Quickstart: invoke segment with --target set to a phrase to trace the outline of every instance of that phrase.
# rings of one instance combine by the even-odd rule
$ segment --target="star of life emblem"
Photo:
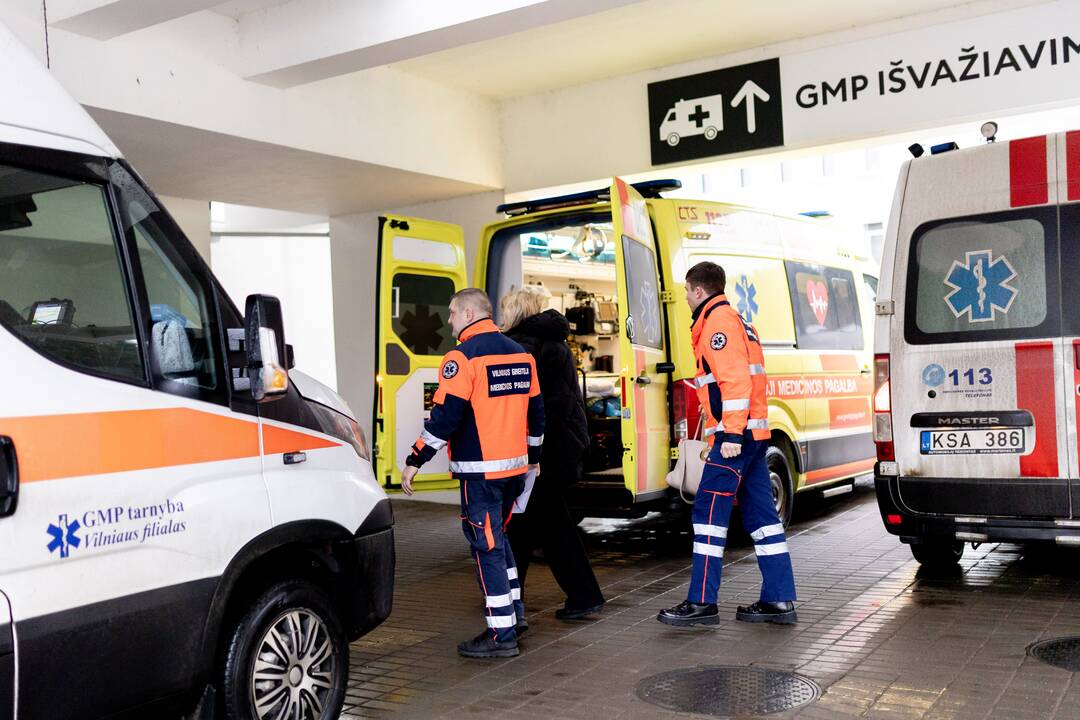
[[[1005,256],[994,258],[992,249],[966,252],[964,262],[954,261],[943,283],[952,290],[944,298],[956,318],[966,315],[969,322],[995,321],[997,313],[1007,314],[1019,291],[1009,283],[1018,275]]]

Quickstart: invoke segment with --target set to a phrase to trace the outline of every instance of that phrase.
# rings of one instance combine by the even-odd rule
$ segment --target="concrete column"
[[[338,391],[358,415],[367,437],[371,438],[375,379],[376,296],[378,233],[378,217],[383,214],[407,215],[457,224],[463,227],[466,244],[466,260],[470,277],[474,268],[480,232],[484,225],[496,219],[495,207],[505,198],[501,190],[376,213],[364,213],[330,218],[331,257],[334,315],[334,325]]]
[[[210,246],[211,242],[210,215],[210,201],[188,199],[164,196],[158,196],[161,202],[205,260],[209,264],[211,260]]]

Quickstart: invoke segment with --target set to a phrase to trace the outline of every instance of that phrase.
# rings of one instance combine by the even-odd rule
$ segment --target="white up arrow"
[[[760,100],[764,102],[770,101],[770,95],[752,80],[747,80],[731,102],[731,107],[734,108],[745,101],[746,105],[747,123],[748,132],[752,134],[756,132],[755,100]]]

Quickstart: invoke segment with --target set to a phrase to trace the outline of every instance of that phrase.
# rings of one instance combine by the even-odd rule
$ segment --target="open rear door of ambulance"
[[[399,487],[404,461],[430,413],[433,397],[438,386],[438,370],[442,356],[458,343],[449,324],[449,302],[454,293],[467,287],[463,232],[459,226],[415,218],[387,216],[380,218],[376,360],[376,389],[374,422],[375,472],[380,483],[387,487]],[[415,482],[418,489],[443,489],[457,486],[451,479],[446,451],[441,452],[423,467]]]
[[[668,397],[670,374],[657,369],[658,364],[669,362],[664,314],[661,307],[661,290],[656,245],[646,203],[637,191],[619,178],[614,178],[611,190],[613,230],[617,272],[617,288],[620,331],[619,356],[622,402],[623,473],[625,485],[636,502],[658,499],[664,494],[670,461],[670,421]]]

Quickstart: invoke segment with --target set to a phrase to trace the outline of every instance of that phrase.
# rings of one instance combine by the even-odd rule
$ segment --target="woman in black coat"
[[[540,476],[536,481],[525,512],[512,518],[508,531],[523,593],[531,557],[536,548],[541,548],[554,577],[567,596],[564,607],[555,614],[560,619],[580,618],[599,611],[605,602],[576,526],[571,517],[565,499],[566,488],[580,479],[583,458],[589,439],[584,405],[571,352],[567,343],[569,324],[564,316],[552,309],[541,312],[551,294],[541,287],[527,286],[505,296],[500,303],[504,331],[535,358],[545,410],[545,427]]]

